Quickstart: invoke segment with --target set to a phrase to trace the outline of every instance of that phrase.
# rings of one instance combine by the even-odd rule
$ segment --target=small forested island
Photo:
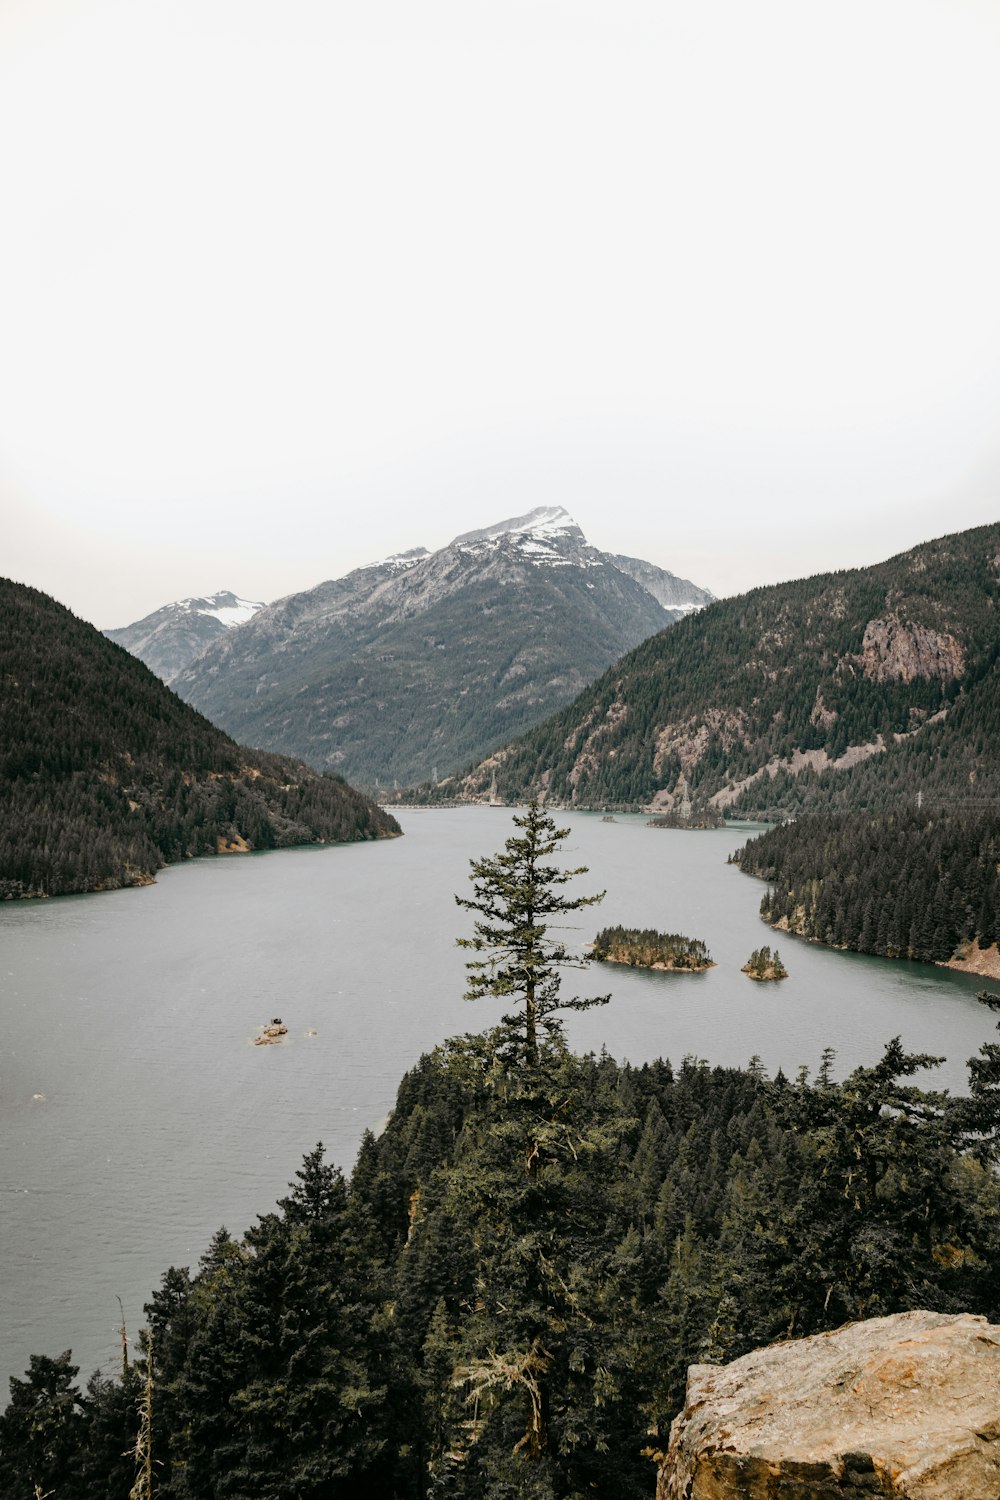
[[[598,960],[657,970],[699,972],[715,965],[704,942],[678,934],[665,933],[652,929],[635,929],[615,926],[606,928],[597,934],[592,945],[592,956]]]
[[[724,828],[725,819],[721,811],[710,804],[695,810],[662,813],[650,818],[646,826],[659,829],[702,830]]]
[[[773,952],[769,946],[764,946],[753,951],[747,963],[743,965],[741,971],[756,981],[770,981],[788,978],[788,972],[781,960],[777,948]]]

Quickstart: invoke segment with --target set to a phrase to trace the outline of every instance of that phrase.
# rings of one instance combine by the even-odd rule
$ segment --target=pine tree
[[[561,1031],[558,1010],[583,1009],[606,1003],[610,996],[560,999],[561,968],[585,968],[590,957],[574,956],[561,941],[550,936],[546,920],[599,903],[605,893],[568,898],[559,890],[587,868],[564,869],[546,862],[570,831],[558,828],[533,800],[524,816],[515,815],[513,822],[524,834],[508,837],[503,853],[471,861],[474,897],[455,897],[457,905],[480,913],[473,938],[458,938],[458,944],[486,956],[468,961],[469,979],[465,999],[516,996],[520,1008],[502,1019],[511,1034],[522,1032],[523,1059],[533,1067],[538,1059],[538,1033],[541,1028],[552,1035]]]
[[[10,1378],[10,1403],[0,1417],[0,1493],[8,1500],[33,1500],[36,1495],[76,1494],[84,1420],[80,1392],[75,1384],[78,1368],[71,1363],[70,1350],[55,1358],[32,1355],[25,1379]]]

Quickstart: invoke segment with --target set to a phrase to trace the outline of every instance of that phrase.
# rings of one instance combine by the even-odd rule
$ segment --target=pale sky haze
[[[270,600],[401,548],[427,545],[540,504],[565,504],[597,545],[646,557],[723,594],[828,567],[869,563],[929,536],[1000,518],[1000,0],[454,0],[0,0],[0,572],[45,589],[100,626],[123,625],[172,598],[224,588]]]

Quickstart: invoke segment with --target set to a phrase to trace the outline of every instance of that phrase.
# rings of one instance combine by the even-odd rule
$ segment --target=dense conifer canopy
[[[760,910],[767,921],[834,946],[890,957],[946,962],[974,941],[987,948],[1000,936],[1000,810],[936,811],[911,807],[871,816],[862,814],[805,816],[748,841],[732,858],[741,868],[770,882]]]
[[[349,1184],[317,1149],[309,1153],[288,1196],[238,1240],[220,1229],[196,1269],[171,1268],[145,1310],[153,1336],[153,1433],[157,1500],[352,1500],[600,1495],[647,1500],[655,1481],[648,1454],[664,1446],[690,1361],[725,1361],[763,1343],[917,1306],[999,1316],[1000,1200],[989,1158],[996,1142],[997,1057],[982,1057],[980,1096],[955,1102],[913,1086],[912,1073],[933,1059],[909,1056],[894,1042],[881,1061],[835,1084],[827,1060],[814,1079],[768,1079],[760,1065],[717,1069],[697,1060],[623,1067],[607,1057],[575,1057],[557,1042],[542,1041],[534,1070],[504,1062],[502,1036],[458,1038],[424,1059],[401,1082],[395,1111],[381,1137],[365,1137]],[[0,1491],[7,1500],[34,1500],[36,1482],[67,1500],[127,1500],[143,1366],[80,1391],[69,1355],[34,1359],[0,1419]]]

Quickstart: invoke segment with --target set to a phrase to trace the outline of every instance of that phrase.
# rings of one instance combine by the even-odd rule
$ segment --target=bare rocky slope
[[[1000,1492],[1000,1329],[978,1316],[912,1311],[849,1325],[832,1333],[758,1350],[724,1367],[693,1366],[689,1372],[685,1407],[672,1426],[669,1449],[659,1472],[656,1500],[870,1500],[875,1495],[901,1500],[996,1500]]]
[[[434,781],[496,747],[571,699],[626,649],[712,600],[708,592],[642,560],[610,556],[593,547],[562,507],[547,507],[461,536],[435,553],[417,548],[277,602],[220,640],[173,681],[175,689],[215,722],[241,739],[301,756],[368,786]]]
[[[557,714],[439,789],[438,796],[515,802],[535,795],[554,804],[588,807],[642,806],[665,811],[712,806],[747,814],[834,805],[878,806],[894,797],[913,799],[918,784],[946,798],[1000,796],[1000,767],[995,730],[1000,707],[1000,524],[930,541],[874,567],[821,575],[719,601],[638,646]]]

